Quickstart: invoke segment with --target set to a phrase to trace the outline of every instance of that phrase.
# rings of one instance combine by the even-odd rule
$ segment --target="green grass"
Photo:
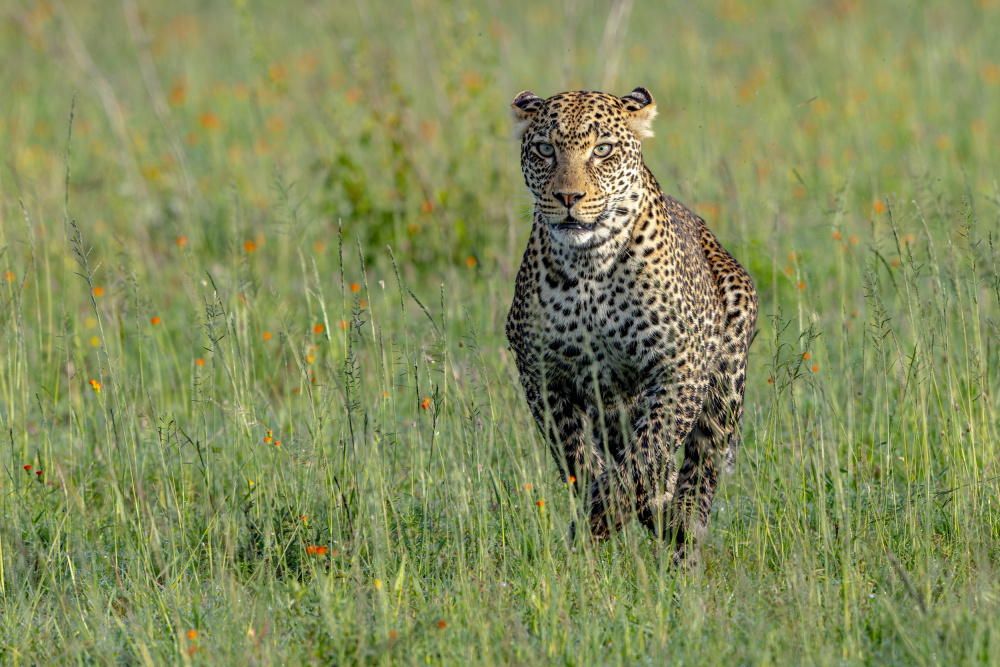
[[[353,3],[155,3],[7,3],[0,11],[0,428],[0,664],[523,663],[592,664],[998,664],[1000,653],[998,410],[1000,351],[1000,55],[998,3],[720,2],[701,8],[636,3],[622,32],[606,40],[606,3]],[[508,103],[524,87],[539,94],[605,86],[621,95],[639,84],[652,90],[661,111],[645,159],[668,192],[698,210],[756,280],[762,308],[749,368],[743,447],[736,471],[722,481],[700,570],[681,575],[641,526],[632,525],[605,545],[569,552],[564,540],[574,509],[526,408],[502,330],[531,210],[509,134]]]

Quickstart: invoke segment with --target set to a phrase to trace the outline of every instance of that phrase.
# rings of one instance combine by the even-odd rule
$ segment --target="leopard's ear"
[[[514,131],[514,136],[518,139],[522,138],[534,116],[538,113],[542,106],[543,100],[530,91],[525,90],[519,93],[513,100],[511,104],[512,114],[515,122]]]
[[[640,139],[653,136],[651,125],[657,114],[656,104],[650,92],[642,87],[637,87],[630,93],[620,99],[629,114],[628,121],[629,126]]]

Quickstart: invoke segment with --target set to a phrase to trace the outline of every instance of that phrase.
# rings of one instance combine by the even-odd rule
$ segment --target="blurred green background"
[[[1000,275],[995,236],[1000,229],[1000,2],[737,1],[699,3],[539,2],[76,2],[5,0],[0,7],[0,287],[3,340],[0,358],[0,663],[483,663],[995,664],[1000,658],[996,564]],[[561,486],[523,400],[502,330],[533,209],[510,134],[509,101],[524,88],[544,97],[573,88],[623,93],[648,87],[661,111],[643,155],[665,190],[697,212],[752,274],[760,295],[759,334],[751,351],[744,447],[737,470],[721,486],[702,570],[684,575],[669,568],[669,555],[635,525],[604,546],[570,553],[563,539],[577,503]]]

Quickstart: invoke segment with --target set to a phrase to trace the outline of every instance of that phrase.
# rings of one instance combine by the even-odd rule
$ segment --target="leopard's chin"
[[[550,236],[557,244],[577,250],[591,250],[603,244],[607,239],[602,227],[594,223],[585,224],[577,222],[577,224],[568,224],[562,223],[550,226],[549,232]]]
[[[548,221],[549,234],[559,244],[581,251],[595,250],[606,243],[612,235],[614,225],[609,226],[611,211],[604,211],[588,222],[579,219],[570,214],[558,221]]]

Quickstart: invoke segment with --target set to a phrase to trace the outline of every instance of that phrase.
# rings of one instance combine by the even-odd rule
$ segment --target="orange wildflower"
[[[702,217],[718,218],[719,214],[719,205],[713,202],[699,202],[695,204],[695,212]]]
[[[313,329],[316,334],[321,334],[324,330],[324,325],[320,323],[315,325],[314,325]]]
[[[245,251],[248,253],[252,253],[256,251],[258,245],[253,241],[246,241],[243,246]]]
[[[105,291],[102,286],[94,286],[92,290],[93,297],[100,297],[104,295]]]
[[[874,211],[878,213],[882,213],[886,210],[886,206],[882,200],[876,200],[873,205]]]
[[[809,352],[805,352],[803,355],[803,359],[807,361],[810,357],[810,353]]]
[[[286,69],[283,64],[276,63],[269,66],[269,76],[272,82],[277,83],[282,83],[286,79],[287,73]]]
[[[186,637],[190,640],[194,640],[197,638],[198,634],[197,630],[193,629],[189,629],[186,634]]]
[[[819,370],[819,366],[818,365],[814,365],[810,368],[813,372],[817,372]]]
[[[767,378],[767,383],[771,384],[772,382],[773,384],[773,379],[771,378]]]
[[[351,283],[350,287],[350,291],[355,293],[360,291],[360,285],[357,283]]]
[[[992,85],[1000,84],[1000,65],[986,62],[980,66],[980,75],[985,82]]]
[[[161,318],[157,316],[155,316],[151,318],[151,324],[155,326],[160,324],[161,322]]]
[[[577,480],[575,476],[570,476],[569,478],[569,482],[572,484],[576,483]]]
[[[542,507],[544,506],[544,500],[539,499],[539,500],[536,501],[536,505],[541,508]]]
[[[195,364],[201,367],[205,366],[205,362],[203,358],[198,358],[195,360]]]
[[[797,285],[798,290],[802,290],[805,288],[805,284],[803,281],[799,281]]]
[[[170,93],[169,101],[172,106],[182,106],[186,103],[187,93],[187,89],[182,80],[178,79],[175,82]]]
[[[16,276],[15,275],[13,271],[7,270],[9,271],[4,272],[3,277],[7,282],[13,282]]]
[[[434,206],[432,202],[426,199],[421,206],[421,212],[424,214],[429,214],[433,212]]]
[[[263,339],[266,341],[271,339],[272,338],[272,334],[269,332],[264,332],[263,335]]]
[[[187,245],[188,241],[187,237],[182,235],[183,236],[178,236],[175,240],[176,245],[179,247],[184,247]]]
[[[840,232],[839,231],[835,231],[831,237],[835,240],[841,240],[842,236]]]
[[[347,329],[348,327],[348,322],[344,320],[340,320],[338,324],[340,329]]]
[[[284,131],[286,126],[283,118],[278,114],[271,114],[266,121],[265,126],[267,130],[273,133],[279,133]]]
[[[445,620],[442,619],[437,621],[437,626],[439,629],[443,629],[447,627],[447,624]]]
[[[848,240],[851,245],[857,245],[858,241],[858,237],[855,235],[851,235]]]
[[[431,406],[431,401],[429,398],[425,398],[421,400],[420,406],[424,411],[428,410]]]
[[[207,130],[218,130],[221,126],[221,122],[217,115],[211,112],[208,112],[201,114],[199,120],[202,127]]]
[[[467,267],[472,268],[476,266],[477,262],[476,258],[474,256],[470,256],[466,258],[465,263]]]

